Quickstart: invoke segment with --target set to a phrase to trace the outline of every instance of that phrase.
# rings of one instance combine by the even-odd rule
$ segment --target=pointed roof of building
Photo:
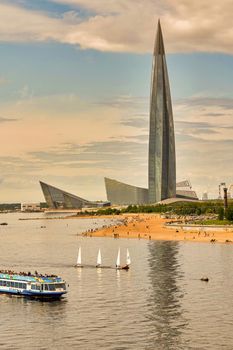
[[[165,52],[163,38],[162,31],[161,27],[160,20],[158,20],[157,33],[155,42],[154,51],[154,55],[165,55]]]

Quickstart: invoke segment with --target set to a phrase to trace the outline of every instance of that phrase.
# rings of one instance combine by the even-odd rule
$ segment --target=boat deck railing
[[[60,282],[62,281],[61,277],[60,277],[53,275],[44,275],[36,273],[37,274],[29,274],[22,272],[24,273],[16,273],[12,271],[0,271],[0,279],[8,279],[21,281],[32,282],[47,283]]]

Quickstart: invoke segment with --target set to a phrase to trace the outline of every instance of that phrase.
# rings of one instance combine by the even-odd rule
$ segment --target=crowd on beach
[[[223,231],[215,227],[214,229],[207,227],[190,225],[185,222],[186,217],[167,215],[136,215],[134,214],[125,216],[117,222],[114,219],[109,225],[103,225],[102,227],[89,230],[82,234],[84,236],[101,236],[105,237],[106,236],[116,238],[132,238],[145,239],[174,240],[191,241],[217,243],[233,243],[233,229],[224,228]]]
[[[108,225],[103,225],[100,227],[92,229],[89,229],[83,232],[82,235],[85,236],[91,236],[91,234],[96,232],[100,230],[111,228],[111,227],[114,228],[115,226],[115,228],[119,227],[114,225],[116,225],[116,221],[115,223],[113,219],[112,222],[112,223]],[[118,221],[117,225],[122,224],[120,225],[124,224],[124,225],[126,224],[126,220],[123,220],[119,222]],[[95,221],[94,224],[97,224]]]
[[[118,230],[122,227],[127,227],[129,223],[130,225],[132,222],[134,227],[135,225],[135,223],[140,223],[145,221],[145,219],[140,217],[140,215],[134,215],[133,217],[129,216],[127,216],[123,219],[121,219],[117,222],[114,220],[111,221],[113,222],[107,225],[103,225],[100,227],[92,229],[89,229],[82,233],[83,236],[87,236],[92,237],[92,233],[107,229],[111,229],[112,234],[114,238],[118,238],[120,237],[119,233],[114,230]],[[141,238],[141,234],[139,233],[138,232],[138,236],[139,240]],[[147,229],[149,229],[149,226],[146,226]],[[149,234],[149,239],[151,239],[151,237]],[[127,234],[129,235],[129,231]]]

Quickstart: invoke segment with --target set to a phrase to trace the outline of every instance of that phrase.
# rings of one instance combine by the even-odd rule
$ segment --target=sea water
[[[233,349],[233,245],[202,243],[154,241],[147,240],[83,237],[79,235],[83,231],[115,223],[109,219],[46,219],[46,214],[15,214],[0,214],[0,222],[7,222],[8,226],[0,226],[0,269],[6,269],[56,274],[62,276],[68,284],[68,293],[61,301],[49,302],[34,301],[19,297],[0,295],[0,349],[77,349],[81,350],[104,349],[108,350],[175,349]],[[82,247],[82,258],[84,264],[95,266],[98,252],[100,247],[104,265],[114,266],[119,246],[121,249],[121,262],[125,263],[127,247],[130,253],[132,264],[129,271],[111,269],[81,268],[74,268],[79,245]],[[42,217],[38,220],[18,220],[26,217]],[[208,283],[199,280],[204,276],[210,277]]]

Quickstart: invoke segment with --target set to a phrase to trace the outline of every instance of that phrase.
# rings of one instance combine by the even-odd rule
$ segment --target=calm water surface
[[[101,238],[84,238],[77,235],[85,230],[107,224],[108,220],[101,219],[97,220],[44,220],[42,215],[41,220],[20,221],[26,214],[1,214],[0,221],[7,221],[9,226],[0,226],[0,265],[2,269],[13,269],[17,271],[37,270],[43,273],[52,273],[61,275],[69,285],[69,294],[59,302],[45,302],[31,301],[23,298],[0,295],[0,349],[78,349],[82,350],[103,349],[115,350],[134,349],[138,350],[163,349],[233,349],[233,245],[189,243]],[[100,269],[90,268],[76,269],[72,266],[76,263],[78,245],[82,247],[83,263],[95,265],[98,249],[101,248],[104,265],[115,265],[118,246],[122,250],[122,264],[125,260],[126,248],[130,250],[132,265],[129,271],[117,271],[113,269]],[[208,284],[199,280],[205,274],[211,279]],[[30,214],[30,217],[37,216],[41,214]]]

